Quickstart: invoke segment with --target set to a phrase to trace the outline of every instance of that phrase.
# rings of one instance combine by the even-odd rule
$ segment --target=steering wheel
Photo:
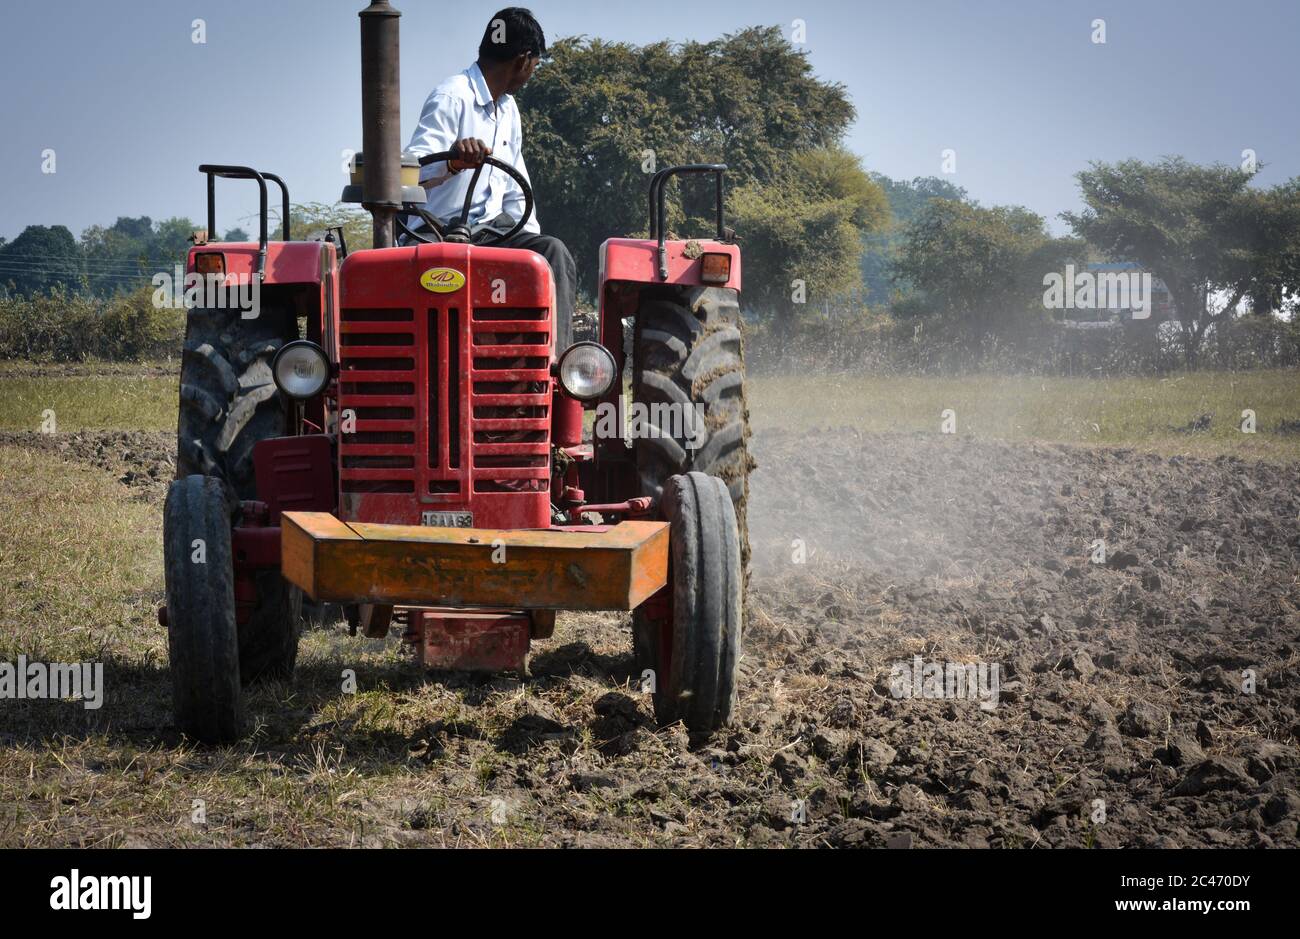
[[[430,226],[437,237],[433,240],[411,230],[399,219],[398,224],[407,235],[420,242],[429,244],[443,242],[468,244],[472,243],[488,246],[498,245],[513,238],[522,230],[532,214],[534,203],[533,191],[526,178],[515,168],[489,155],[475,169],[466,192],[461,214],[458,220],[445,229],[422,208],[416,213]],[[524,195],[525,203],[523,215],[509,231],[504,233],[493,231],[479,232],[477,236],[471,235],[468,221],[474,193],[485,164],[500,169],[512,178],[519,186]],[[460,158],[459,149],[454,147],[450,150],[423,156],[418,160],[421,166]]]

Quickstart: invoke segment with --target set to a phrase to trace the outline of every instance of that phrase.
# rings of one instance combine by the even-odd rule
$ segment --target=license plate
[[[469,528],[474,527],[473,514],[469,512],[446,512],[426,511],[422,513],[421,525],[432,527]]]

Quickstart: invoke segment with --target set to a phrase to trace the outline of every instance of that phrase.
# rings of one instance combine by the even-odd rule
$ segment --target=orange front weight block
[[[282,569],[284,577],[318,601],[419,606],[485,607],[518,610],[632,610],[667,584],[668,526],[663,522],[629,521],[598,531],[503,530],[443,528],[346,523],[327,513],[284,512],[282,518]]]

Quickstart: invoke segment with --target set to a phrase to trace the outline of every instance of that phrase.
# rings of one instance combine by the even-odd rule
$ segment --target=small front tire
[[[171,483],[164,509],[164,546],[169,656],[173,690],[173,709],[177,727],[188,736],[203,743],[228,743],[241,737],[244,723],[234,591],[231,537],[231,511],[225,483],[219,478],[192,475]]]
[[[740,540],[735,511],[727,485],[720,479],[698,471],[671,477],[664,486],[660,511],[670,527],[669,597],[657,606],[653,601],[634,613],[634,637],[639,667],[653,672],[656,717],[663,725],[681,720],[692,733],[710,733],[730,724],[737,699],[737,682],[742,630],[743,588]],[[655,616],[656,607],[668,615]]]

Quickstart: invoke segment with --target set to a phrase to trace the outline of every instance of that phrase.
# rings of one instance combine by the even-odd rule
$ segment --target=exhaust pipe
[[[394,247],[394,219],[401,206],[401,151],[399,45],[399,25],[401,13],[386,0],[373,0],[369,6],[358,14],[361,22],[362,118],[364,168],[362,204],[373,216],[373,248]]]

